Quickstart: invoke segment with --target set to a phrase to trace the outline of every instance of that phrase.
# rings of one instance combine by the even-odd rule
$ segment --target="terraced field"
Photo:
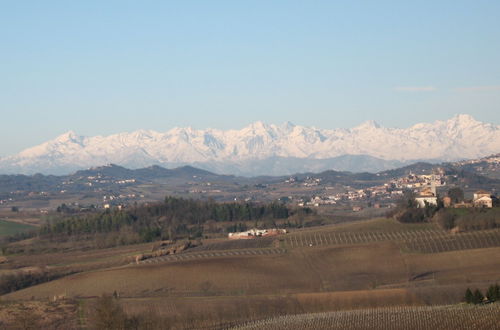
[[[266,329],[273,330],[290,329],[389,329],[438,329],[442,330],[471,329],[500,329],[500,304],[493,304],[485,306],[439,306],[417,307],[399,307],[376,309],[369,309],[308,314],[283,316],[246,324],[233,329],[245,329],[249,330]]]

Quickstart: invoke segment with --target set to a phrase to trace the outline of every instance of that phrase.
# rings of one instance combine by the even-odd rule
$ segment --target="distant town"
[[[195,198],[210,198],[220,201],[262,202],[276,200],[284,203],[305,207],[320,208],[325,207],[347,209],[357,212],[367,208],[379,209],[392,207],[406,194],[411,193],[416,196],[416,200],[422,207],[427,203],[435,205],[439,196],[446,197],[449,189],[459,186],[465,193],[465,198],[461,203],[454,203],[455,207],[485,206],[490,208],[500,186],[499,181],[500,155],[494,155],[484,158],[437,165],[420,163],[400,169],[376,173],[354,173],[329,171],[316,174],[300,174],[284,177],[270,177],[248,178],[219,175],[190,167],[169,170],[158,167],[136,170],[129,170],[115,165],[111,165],[77,172],[73,175],[60,177],[36,175],[32,176],[1,176],[0,208],[34,209],[44,213],[58,208],[81,210],[101,208],[125,207],[135,203],[161,200],[167,195]],[[8,190],[9,186],[18,188],[15,190]],[[452,204],[444,197],[445,204]]]

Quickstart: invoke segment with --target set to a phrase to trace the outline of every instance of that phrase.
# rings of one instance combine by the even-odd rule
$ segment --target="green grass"
[[[449,208],[446,210],[448,210],[453,214],[457,216],[461,216],[466,215],[471,213],[471,209],[465,208]]]
[[[5,236],[13,235],[19,233],[28,231],[35,228],[36,227],[28,225],[24,224],[21,224],[9,221],[3,220],[0,219],[0,237]]]

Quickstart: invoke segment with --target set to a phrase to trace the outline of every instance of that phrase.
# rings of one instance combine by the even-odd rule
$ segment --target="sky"
[[[500,124],[500,1],[291,1],[256,0],[252,1],[112,1],[48,1],[0,0],[0,157],[10,155],[53,138],[69,130],[88,136],[147,129],[163,132],[175,127],[238,129],[256,121],[279,124],[288,121],[301,125],[322,128],[348,128],[373,119],[385,127],[408,127],[416,123],[447,119],[458,113],[466,113],[481,121]]]

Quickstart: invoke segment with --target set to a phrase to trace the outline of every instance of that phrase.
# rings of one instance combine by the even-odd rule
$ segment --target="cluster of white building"
[[[252,239],[256,238],[263,237],[275,236],[285,234],[287,233],[286,229],[252,229],[247,231],[241,232],[229,233],[228,236],[229,239]]]
[[[391,187],[396,188],[403,189],[407,189],[424,188],[433,185],[437,187],[446,185],[445,177],[444,172],[440,171],[439,173],[427,175],[428,174],[417,175],[410,172],[407,176],[392,180],[390,182]]]
[[[316,178],[307,176],[301,183],[302,185],[307,187],[316,186],[320,185],[322,180],[321,178]],[[294,176],[292,176],[285,180],[285,183],[291,184],[295,184],[300,182],[298,178]]]
[[[496,154],[491,156],[485,157],[478,159],[466,160],[458,162],[455,163],[458,165],[464,165],[482,163],[482,162],[487,163],[500,164],[500,154]]]
[[[493,208],[493,200],[492,195],[489,191],[482,190],[474,192],[472,202],[467,202],[463,201],[452,205],[451,198],[447,196],[443,198],[443,203],[445,207],[466,208],[472,207],[485,208]],[[422,189],[415,199],[419,207],[423,208],[427,205],[437,205],[438,201],[438,197],[436,191],[435,186],[431,185],[432,186]]]

